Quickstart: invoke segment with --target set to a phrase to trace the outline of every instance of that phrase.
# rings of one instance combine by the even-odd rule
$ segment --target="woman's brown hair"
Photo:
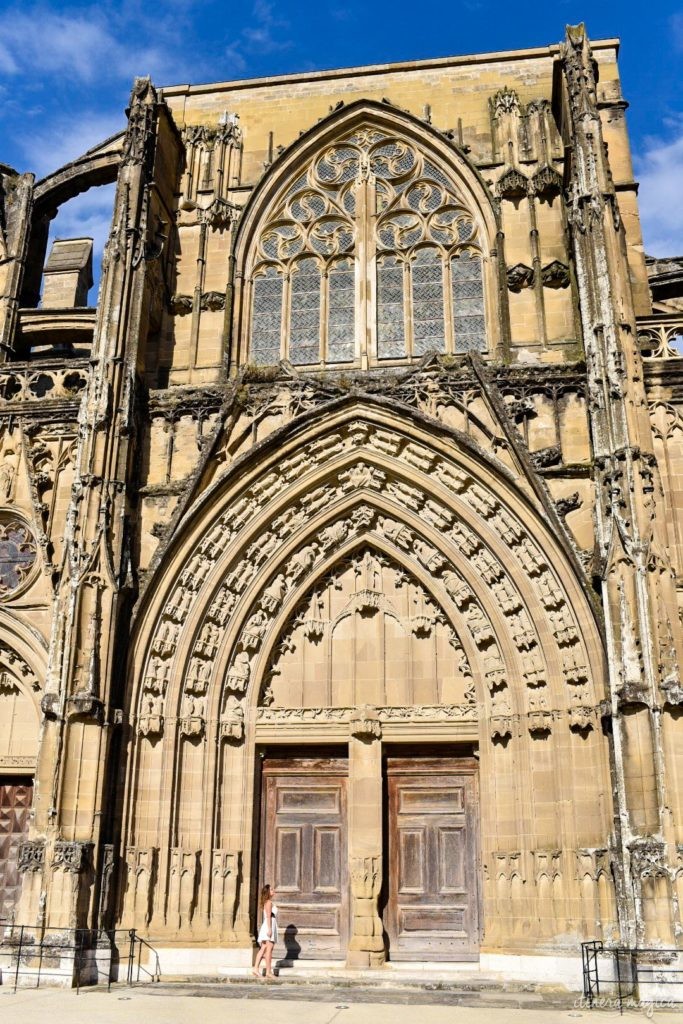
[[[262,911],[265,904],[270,898],[271,894],[271,887],[268,883],[262,887],[260,894],[259,906]]]

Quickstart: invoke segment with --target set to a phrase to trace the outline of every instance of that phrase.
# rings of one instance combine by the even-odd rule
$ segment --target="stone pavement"
[[[456,993],[349,988],[313,986],[306,994],[278,981],[270,983],[206,985],[115,987],[108,993],[102,988],[83,989],[79,994],[72,990],[49,989],[12,991],[10,987],[0,987],[0,1021],[4,1024],[117,1024],[187,1024],[201,1018],[201,1024],[221,1024],[263,1022],[273,1024],[417,1024],[601,1024],[646,1021],[654,1016],[658,1024],[680,1024],[683,1015],[680,1008],[653,1010],[646,1006],[619,1014],[618,1009],[589,1010],[572,996],[508,993],[491,994],[492,1005],[482,1005],[482,993],[475,994],[479,1004],[471,1005],[474,998],[463,997],[470,1005],[453,1004]],[[504,1005],[507,994],[510,1005]]]

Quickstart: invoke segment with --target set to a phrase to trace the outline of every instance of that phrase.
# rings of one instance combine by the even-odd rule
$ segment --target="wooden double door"
[[[384,878],[381,898],[388,957],[393,960],[468,960],[479,956],[478,811],[476,761],[462,758],[396,757],[384,760],[384,806],[378,809],[384,820]],[[354,797],[345,758],[269,759],[264,760],[260,884],[268,883],[276,887],[280,936],[279,954],[292,959],[345,958],[349,932],[350,891],[348,876],[348,801]]]

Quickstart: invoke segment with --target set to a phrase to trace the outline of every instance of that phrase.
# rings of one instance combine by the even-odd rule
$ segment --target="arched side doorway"
[[[20,626],[6,615],[0,615],[0,922],[14,920],[21,890],[21,846],[28,833],[30,812],[33,801],[33,790],[39,747],[40,718],[39,697],[44,668]]]
[[[476,865],[483,949],[513,951],[568,947],[612,911],[597,908],[599,864],[589,851],[603,848],[610,830],[611,794],[607,741],[598,726],[604,663],[599,633],[581,582],[561,546],[512,473],[464,436],[385,401],[351,400],[301,417],[242,460],[196,503],[157,571],[135,629],[129,711],[133,739],[125,801],[121,921],[177,944],[200,940],[250,954],[262,830],[259,756],[297,747],[303,757],[324,745],[329,758],[347,757],[348,796],[347,890],[350,909],[348,955],[359,963],[384,959],[387,835],[389,757],[435,756],[479,757],[481,866]],[[364,561],[358,572],[343,567],[367,554],[390,567],[393,580]],[[376,643],[384,644],[381,659],[367,654]],[[380,629],[371,641],[357,629]],[[409,652],[431,646],[429,659]]]

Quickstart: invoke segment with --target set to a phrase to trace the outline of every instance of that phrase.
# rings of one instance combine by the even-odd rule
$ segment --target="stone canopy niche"
[[[473,699],[470,668],[457,635],[444,614],[416,577],[382,553],[368,547],[342,562],[309,590],[288,622],[274,648],[271,669],[261,703],[283,708],[417,705],[452,704],[462,705]]]

